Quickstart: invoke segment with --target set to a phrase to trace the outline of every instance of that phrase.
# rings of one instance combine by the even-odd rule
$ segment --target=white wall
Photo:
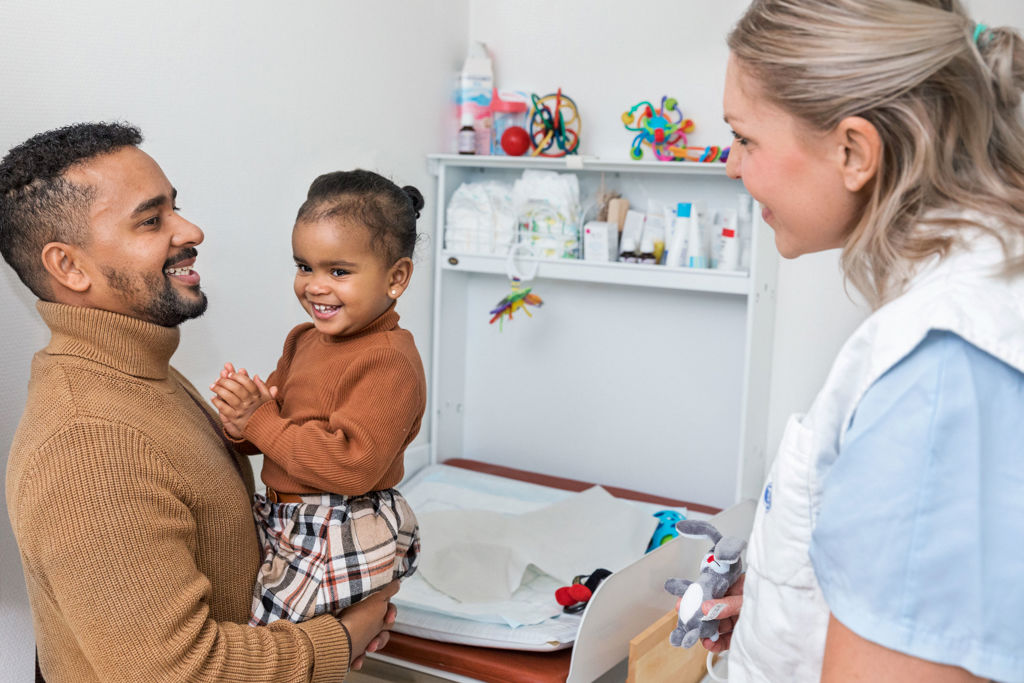
[[[321,172],[361,166],[382,172],[433,195],[423,155],[440,148],[450,80],[464,56],[468,19],[467,3],[451,1],[440,14],[433,4],[394,0],[319,0],[293,5],[271,1],[144,3],[113,0],[71,3],[6,0],[0,6],[0,86],[5,106],[0,122],[0,154],[36,132],[79,120],[128,120],[140,126],[147,138],[143,148],[156,158],[178,190],[181,212],[206,230],[197,265],[211,304],[204,318],[184,324],[182,345],[172,362],[200,387],[207,386],[226,359],[265,373],[274,366],[287,330],[304,317],[291,291],[290,227],[310,181]],[[8,450],[24,402],[30,356],[49,339],[34,310],[34,300],[6,264],[0,267],[0,319],[4,320],[0,360],[0,464],[5,470]],[[0,534],[0,680],[31,680],[33,638],[17,550],[4,512]],[[413,331],[425,359],[430,357],[430,241],[422,245],[412,286],[399,305],[404,325]],[[426,210],[420,228],[432,233],[432,211]]]
[[[624,129],[619,115],[643,99],[657,104],[663,94],[676,97],[685,115],[697,123],[690,145],[730,145],[729,129],[722,120],[721,101],[727,51],[724,38],[749,3],[745,0],[648,0],[639,6],[612,0],[470,0],[470,39],[484,41],[494,54],[497,87],[548,93],[561,86],[579,105],[583,125],[581,152],[606,158],[627,158],[632,134]],[[866,308],[846,297],[838,267],[838,250],[780,263],[767,453],[774,455],[788,414],[806,410],[823,381],[838,348],[866,314]],[[996,0],[968,0],[964,3],[983,24],[1024,27],[1024,4]]]

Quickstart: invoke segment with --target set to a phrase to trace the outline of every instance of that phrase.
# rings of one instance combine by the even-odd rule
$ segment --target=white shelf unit
[[[489,312],[509,288],[504,257],[453,252],[444,248],[446,205],[460,183],[483,180],[514,181],[527,167],[577,173],[585,208],[602,188],[620,192],[637,210],[645,211],[648,198],[668,203],[702,199],[710,209],[734,208],[743,185],[726,177],[723,164],[608,161],[592,158],[556,159],[430,155],[427,163],[437,179],[430,449],[431,462],[461,457],[726,507],[739,499],[757,497],[763,481],[778,258],[771,237],[755,206],[749,273],[632,264],[540,259],[536,278],[529,283],[545,305],[500,326],[489,324]]]

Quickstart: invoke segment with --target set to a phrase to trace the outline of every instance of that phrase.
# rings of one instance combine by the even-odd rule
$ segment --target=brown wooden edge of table
[[[430,640],[392,632],[390,641],[380,654],[420,665],[492,683],[508,683],[512,681],[529,681],[539,683],[565,681],[568,675],[571,658],[571,648],[553,652],[529,652],[461,645]],[[448,459],[442,464],[512,479],[577,492],[588,489],[595,484],[577,480],[545,475],[467,459]],[[618,487],[604,486],[615,497],[678,508],[682,507],[709,514],[716,514],[720,509],[704,505],[646,494]]]

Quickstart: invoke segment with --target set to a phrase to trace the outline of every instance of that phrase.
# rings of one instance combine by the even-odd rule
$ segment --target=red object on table
[[[468,646],[429,640],[392,632],[390,641],[380,654],[420,665],[492,683],[509,683],[520,681],[534,683],[562,683],[567,679],[571,660],[571,648],[553,652],[531,652]],[[544,475],[467,459],[449,459],[442,464],[561,489],[579,492],[590,488],[593,484],[582,481]],[[711,515],[721,511],[717,508],[643,493],[623,488],[604,486],[615,497],[673,507],[683,507]]]

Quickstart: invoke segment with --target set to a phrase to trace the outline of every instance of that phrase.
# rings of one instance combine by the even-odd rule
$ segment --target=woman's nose
[[[729,178],[736,179],[741,179],[741,161],[740,157],[742,153],[739,145],[734,144],[731,148],[726,163],[726,173]]]

